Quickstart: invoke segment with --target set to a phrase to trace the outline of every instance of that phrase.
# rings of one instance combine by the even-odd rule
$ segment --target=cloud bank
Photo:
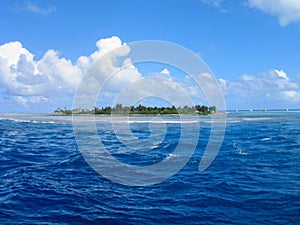
[[[44,111],[51,111],[59,107],[71,107],[73,102],[73,98],[80,83],[84,75],[90,67],[97,59],[101,58],[100,69],[102,74],[115,74],[111,79],[106,82],[101,94],[106,101],[100,102],[103,104],[109,104],[125,86],[137,81],[144,77],[126,56],[129,50],[119,37],[115,37],[101,39],[96,42],[96,50],[89,55],[85,56],[80,56],[75,62],[60,56],[58,52],[52,49],[48,50],[38,61],[33,54],[18,41],[6,43],[0,46],[0,98],[1,110],[6,107],[6,111],[14,111],[15,108],[21,111],[27,110],[36,111],[40,109]],[[224,93],[226,102],[228,108],[300,108],[300,87],[299,80],[294,81],[282,70],[273,69],[256,75],[243,75],[232,81],[220,78],[219,83]],[[156,77],[175,82],[189,92],[188,94],[199,102],[205,98],[201,90],[195,90],[195,86],[189,76],[182,79],[172,76],[170,72],[167,68],[163,68],[161,71],[156,73]],[[96,76],[89,80],[85,83],[87,91],[95,92],[104,80]],[[202,80],[203,86],[210,83],[205,81],[211,79],[207,74],[203,74],[198,78]],[[114,49],[118,49],[108,57],[101,57]],[[116,64],[117,58],[121,58],[123,60],[121,64]],[[122,66],[126,64],[125,68]]]
[[[290,80],[288,76],[284,71],[275,69],[265,72],[263,72],[258,75],[243,75],[239,77],[234,81],[230,81],[223,79],[219,79],[220,84],[222,88],[224,94],[227,100],[228,107],[233,108],[247,109],[256,108],[260,109],[269,108],[300,108],[300,87],[299,83]]]

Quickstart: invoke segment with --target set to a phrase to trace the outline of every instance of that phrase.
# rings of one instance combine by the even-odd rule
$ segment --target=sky
[[[135,41],[156,40],[171,42],[187,48],[203,59],[214,75],[223,93],[227,109],[271,109],[300,108],[300,43],[300,0],[241,0],[237,1],[225,0],[146,0],[142,1],[134,0],[125,1],[117,0],[106,1],[88,0],[69,1],[51,0],[46,1],[36,0],[1,0],[0,5],[0,112],[50,112],[59,107],[71,108],[77,88],[87,70],[97,58],[116,48]],[[149,65],[140,67],[135,65],[117,76],[107,91],[116,92],[121,89],[113,89],[115,85],[124,85],[150,74],[172,76],[173,81],[180,76],[177,71],[165,65]],[[182,85],[186,87],[189,83],[182,80]]]

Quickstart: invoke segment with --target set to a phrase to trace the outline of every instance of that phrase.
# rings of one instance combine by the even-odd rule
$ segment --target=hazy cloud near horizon
[[[85,73],[95,60],[114,49],[125,45],[118,36],[101,39],[96,42],[97,50],[92,53],[88,56],[80,56],[75,62],[60,56],[58,52],[52,49],[48,50],[39,60],[35,60],[34,55],[18,41],[6,43],[0,46],[0,101],[3,105],[8,102],[18,104],[21,109],[34,110],[40,106],[45,109],[52,110],[58,107],[70,106],[75,92]],[[219,77],[217,78],[225,96],[226,103],[229,108],[238,108],[239,106],[244,108],[279,107],[300,108],[300,89],[299,81],[292,81],[284,71],[270,68],[270,71],[263,72],[257,75],[243,75],[232,81]],[[107,89],[107,96],[111,95],[114,91],[116,92],[125,85],[144,77],[133,64],[130,68],[125,69],[111,80]],[[103,64],[108,73],[122,67],[114,66],[114,59],[112,58]],[[165,68],[161,74],[170,76],[170,72]]]
[[[295,81],[291,81],[287,74],[281,70],[274,69],[266,72],[262,72],[257,75],[243,75],[232,81],[225,80],[221,78],[219,79],[223,92],[226,97],[227,101],[227,105],[231,108],[241,108],[245,109],[256,108],[300,108],[300,84]]]

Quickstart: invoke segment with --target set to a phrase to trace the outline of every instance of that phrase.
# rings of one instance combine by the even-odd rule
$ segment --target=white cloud
[[[234,81],[230,81],[222,79],[219,79],[219,82],[227,99],[227,103],[230,107],[232,102],[237,105],[240,104],[242,108],[249,107],[249,108],[280,107],[285,107],[285,106],[297,108],[300,106],[300,84],[290,80],[286,73],[281,70],[270,70],[270,71],[261,73],[259,76],[249,75],[245,75],[241,76]]]
[[[159,101],[163,101],[167,102],[171,105],[177,106],[192,105],[191,100],[187,92],[183,89],[181,85],[171,80],[156,76],[149,76],[151,77],[146,77],[142,79],[138,79],[133,82],[125,88],[121,90],[116,98],[116,103],[120,102],[125,105],[133,105],[140,101],[145,100],[146,103],[148,98],[155,98]]]
[[[222,0],[200,0],[202,3],[212,7],[214,7],[220,10],[222,13],[226,13],[227,11],[228,10],[224,9],[223,5],[224,1]]]
[[[48,50],[42,58],[42,59],[35,64],[37,68],[40,73],[48,78],[49,82],[45,88],[45,93],[46,91],[48,95],[51,90],[60,93],[68,94],[72,94],[76,88],[82,77],[84,72],[76,64],[74,65],[71,61],[64,58],[60,58],[57,52],[53,50]]]
[[[18,104],[19,104],[26,107],[27,105],[27,101],[29,101],[25,98],[21,96],[14,96],[14,98]]]
[[[22,11],[29,12],[42,15],[48,15],[56,11],[56,7],[52,5],[39,5],[31,1],[27,0],[21,2],[17,2],[13,8],[13,10],[19,12],[17,11]]]
[[[282,70],[278,70],[274,69],[274,72],[277,73],[278,76],[283,78],[287,80],[289,80],[289,79],[286,73]]]
[[[23,48],[22,44],[20,42],[16,41],[14,42],[12,42],[4,44],[0,46],[0,58],[5,59],[6,59],[8,64],[13,65],[17,64],[17,63],[19,60],[20,55],[25,55],[25,57],[29,60],[33,60],[34,55],[30,53],[27,49]]]
[[[131,64],[129,59],[124,59],[124,62],[118,65],[115,64],[117,56],[125,56],[131,50],[117,37],[112,37],[99,40],[96,44],[97,50],[88,56],[80,56],[75,63],[67,59],[60,56],[57,51],[51,49],[46,52],[41,59],[35,60],[33,55],[30,51],[23,47],[21,43],[17,41],[0,45],[0,87],[6,96],[11,96],[14,101],[23,106],[47,101],[50,98],[64,98],[68,95],[71,101],[74,94],[85,73],[94,62],[101,57],[99,66],[104,74],[110,74],[123,69],[116,74],[112,80],[110,87],[119,87],[140,77],[141,76],[135,67]],[[90,87],[98,88],[97,82],[102,81],[101,77],[96,76],[97,80]],[[108,57],[102,57],[113,49],[117,49]],[[127,66],[126,68],[122,68],[123,63]],[[123,49],[118,47],[124,46]]]
[[[159,73],[169,76],[170,76],[170,71],[166,68],[164,69]]]
[[[77,66],[72,64],[72,62],[63,58],[59,58],[58,53],[53,50],[47,51],[40,61],[34,61],[34,55],[24,48],[20,42],[12,42],[0,46],[0,85],[5,88],[7,94],[17,96],[32,96],[41,95],[52,96],[61,93],[66,93],[66,90],[74,90],[74,89],[82,76],[82,71]]]
[[[291,23],[300,21],[300,1],[298,0],[248,0],[248,4],[250,7],[257,8],[264,12],[272,15],[278,17],[279,22],[281,26],[285,26]]]
[[[285,94],[286,99],[297,102],[298,100],[299,102],[300,93],[298,93],[295,91],[283,91],[284,96]]]
[[[48,99],[44,97],[40,96],[27,97],[19,96],[15,96],[13,97],[17,103],[25,107],[28,107],[28,103],[37,104],[42,102],[46,102]]]
[[[93,76],[85,81],[83,86],[86,93],[86,99],[89,100],[89,94],[99,90],[104,85],[104,87],[101,94],[104,100],[110,100],[116,98],[121,90],[125,87],[133,84],[143,78],[128,56],[131,48],[125,44],[117,37],[113,37],[99,40],[96,44],[97,50],[86,56],[81,56],[74,62],[59,55],[57,51],[50,49],[38,60],[35,59],[34,54],[28,50],[18,41],[0,45],[0,86],[1,96],[0,101],[7,102],[10,98],[14,102],[22,106],[29,108],[34,105],[38,106],[47,105],[50,110],[67,105],[70,107],[76,90],[84,75],[95,61],[99,59],[96,70],[91,72]],[[219,83],[222,88],[227,100],[229,106],[234,104],[253,108],[267,104],[276,105],[284,107],[300,107],[300,85],[299,80],[295,81],[291,80],[283,70],[274,69],[270,71],[264,72],[259,75],[243,75],[233,81],[223,79],[219,79]],[[215,94],[218,91],[214,85],[214,78],[208,73],[204,73],[197,76],[188,76],[177,82],[171,75],[168,69],[164,69],[159,73],[154,73],[152,77],[156,79],[163,78],[161,86],[175,82],[180,86],[197,102],[201,102],[207,98],[214,99]],[[160,93],[165,96],[164,90],[169,92],[168,88],[161,88]],[[199,90],[194,79],[201,85],[202,90]],[[134,89],[142,92],[144,88]]]
[[[110,38],[105,38],[101,39],[96,42],[96,45],[98,48],[102,53],[106,53],[114,49],[122,46],[122,42],[119,37],[115,36],[114,36]]]

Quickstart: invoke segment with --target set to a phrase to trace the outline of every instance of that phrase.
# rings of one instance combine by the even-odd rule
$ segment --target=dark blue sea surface
[[[228,114],[226,131],[223,144],[217,156],[208,169],[199,172],[198,167],[210,135],[211,121],[210,116],[199,116],[200,132],[198,144],[193,155],[185,166],[176,174],[163,182],[144,187],[120,185],[101,176],[92,169],[81,154],[75,140],[71,117],[63,116],[51,116],[43,114],[0,114],[0,224],[299,224],[300,218],[300,112],[289,112],[245,112]],[[173,117],[163,117],[162,123],[166,124],[166,134],[162,142],[153,145],[151,150],[143,151],[128,150],[117,138],[110,126],[109,118],[104,116],[97,119],[97,129],[103,143],[115,158],[129,164],[143,166],[159,162],[166,157],[181,157],[172,153],[180,138],[181,124]],[[148,117],[133,117],[130,127],[135,136],[142,141],[152,135],[149,125],[152,120]]]

